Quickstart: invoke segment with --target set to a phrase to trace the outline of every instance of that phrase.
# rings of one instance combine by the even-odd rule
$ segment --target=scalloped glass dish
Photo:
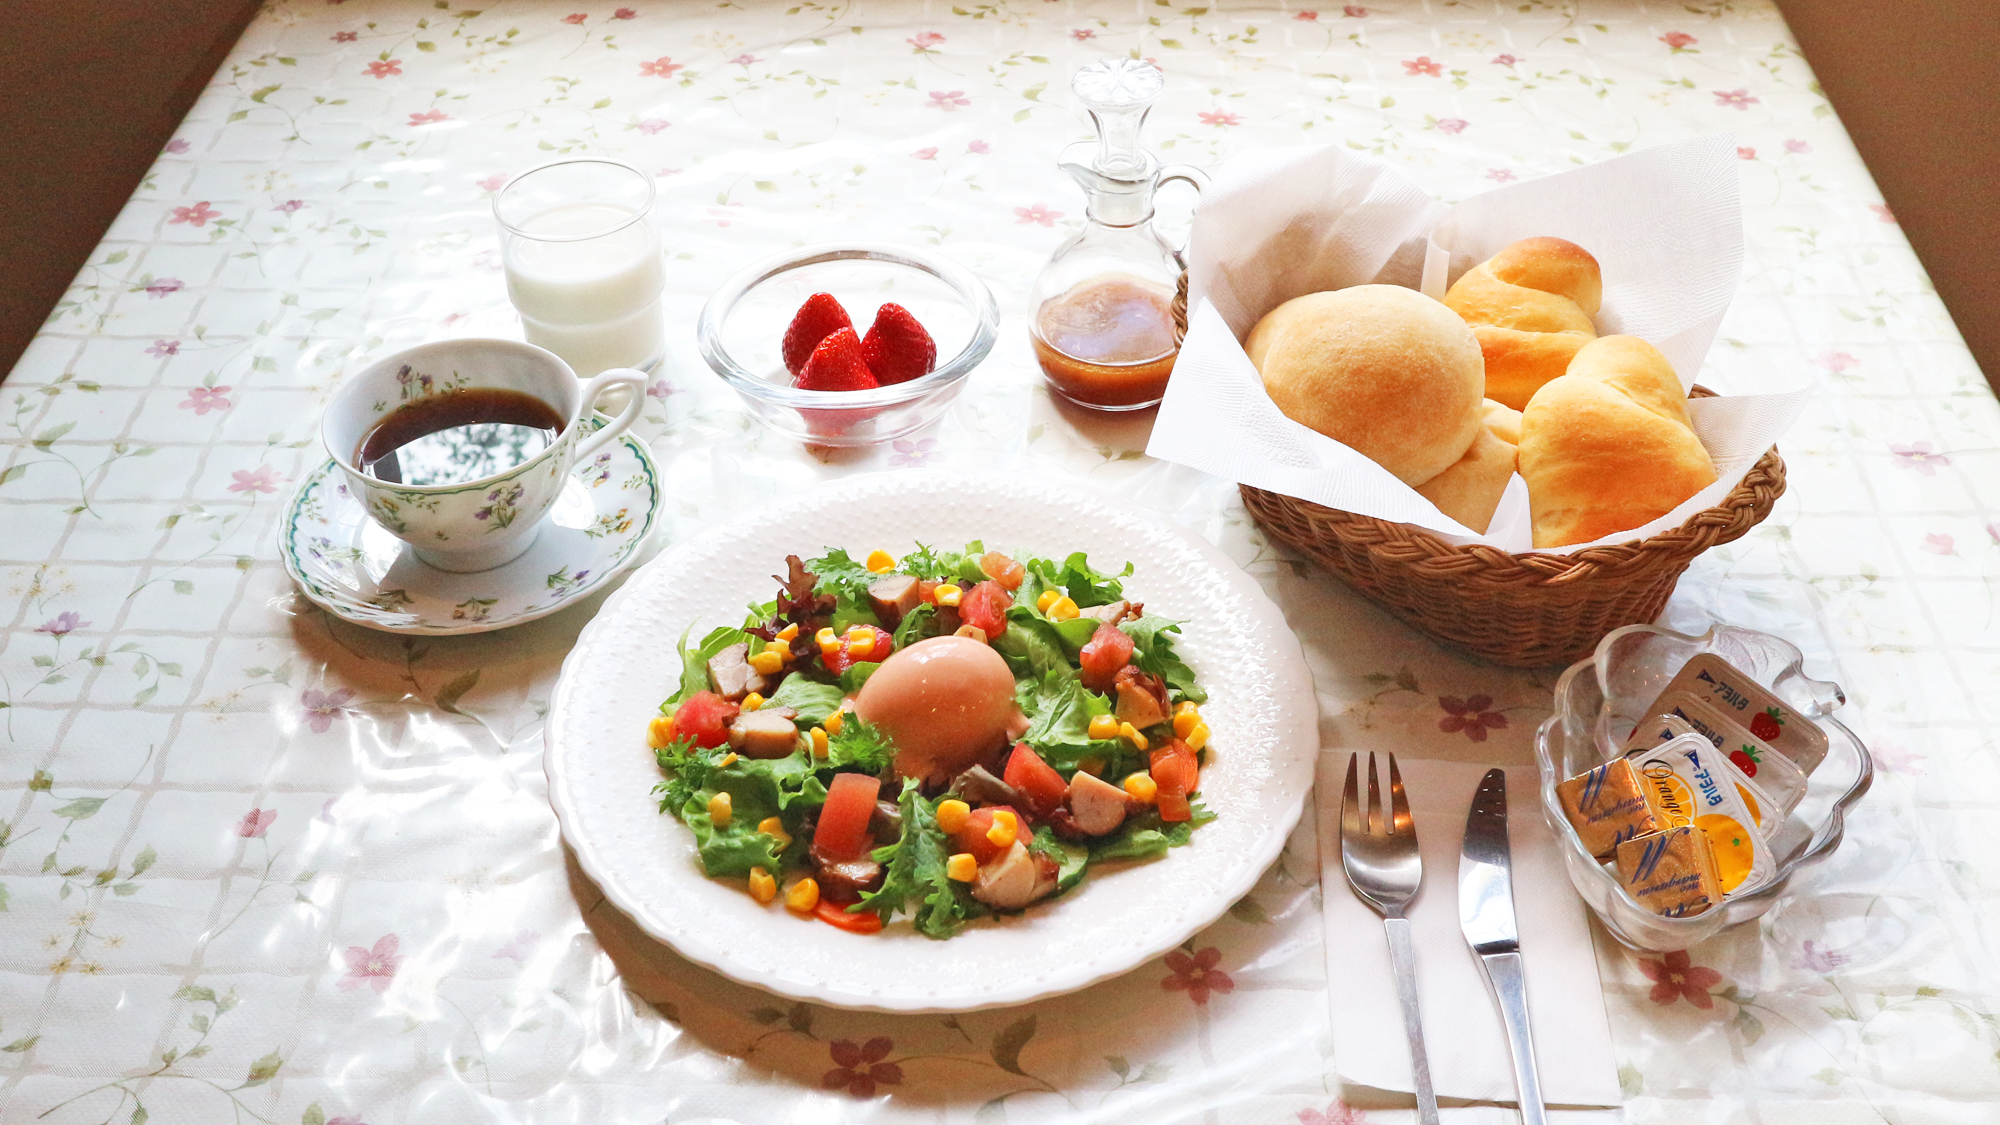
[[[1785,640],[1758,632],[1718,624],[1697,638],[1646,624],[1615,629],[1600,642],[1593,656],[1568,668],[1555,689],[1555,713],[1539,727],[1535,740],[1543,814],[1562,844],[1566,869],[1580,896],[1616,939],[1633,948],[1659,953],[1689,948],[1728,927],[1760,917],[1774,905],[1798,870],[1825,859],[1843,841],[1846,813],[1873,783],[1873,760],[1860,740],[1830,713],[1846,701],[1838,685],[1810,678],[1801,671],[1802,652]],[[1632,900],[1614,875],[1587,852],[1563,812],[1555,792],[1558,784],[1612,759],[1657,697],[1690,658],[1708,651],[1729,662],[1822,730],[1828,738],[1827,756],[1809,778],[1807,794],[1770,839],[1778,864],[1774,879],[1756,891],[1728,898],[1720,907],[1691,918],[1663,918]]]
[[[922,472],[865,474],[797,492],[677,544],[638,570],[605,604],[567,657],[551,700],[545,738],[550,800],[580,865],[632,922],[686,957],[736,980],[795,999],[881,1011],[962,1011],[1020,1003],[1085,987],[1163,954],[1229,910],[1276,858],[1296,823],[1312,783],[1318,747],[1318,706],[1302,650],[1281,612],[1251,577],[1213,546],[1145,509],[1068,483],[1026,476]],[[824,546],[906,553],[919,542],[956,544],[983,537],[989,544],[1061,554],[1079,550],[1107,566],[1136,563],[1127,595],[1185,623],[1175,647],[1210,694],[1202,714],[1213,730],[1199,792],[1218,818],[1160,860],[1095,873],[1073,892],[1014,915],[979,920],[948,941],[926,939],[902,917],[875,935],[856,935],[755,902],[741,881],[704,878],[689,829],[659,810],[657,762],[645,742],[645,726],[680,675],[674,637],[742,619],[745,604],[767,597],[787,552],[814,556]]]
[[[755,262],[724,283],[705,304],[697,325],[697,343],[705,362],[736,392],[759,420],[781,433],[809,444],[842,447],[866,446],[898,438],[938,418],[949,406],[974,368],[985,359],[996,339],[999,315],[991,290],[969,271],[941,257],[898,244],[854,243],[811,246]],[[865,333],[880,303],[893,300],[914,315],[937,344],[938,366],[920,378],[871,390],[815,391],[795,388],[780,356],[784,333],[802,303],[814,292],[833,293],[854,320],[857,333]]]

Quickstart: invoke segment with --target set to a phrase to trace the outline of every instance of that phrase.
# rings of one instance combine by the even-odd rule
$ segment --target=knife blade
[[[1528,1021],[1523,972],[1511,882],[1511,855],[1507,833],[1506,780],[1504,770],[1496,768],[1487,771],[1472,799],[1461,849],[1459,896],[1462,932],[1479,961],[1496,1002],[1509,1043],[1524,1125],[1545,1125],[1545,1115]]]

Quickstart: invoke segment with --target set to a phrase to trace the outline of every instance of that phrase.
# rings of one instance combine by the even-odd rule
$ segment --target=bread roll
[[[1718,478],[1711,459],[1690,425],[1683,390],[1670,364],[1654,347],[1633,336],[1607,336],[1591,342],[1579,351],[1567,373],[1537,390],[1522,416],[1518,466],[1529,488],[1534,547],[1547,548],[1586,542],[1639,527],[1665,514]]]
[[[1478,533],[1486,533],[1506,486],[1516,470],[1516,447],[1483,425],[1478,430],[1471,446],[1459,460],[1434,478],[1416,487],[1416,491],[1434,504],[1445,514]]]
[[[1512,445],[1518,445],[1520,440],[1522,413],[1488,398],[1483,404],[1482,425],[1500,439]]]
[[[1472,325],[1484,356],[1486,376],[1485,396],[1521,411],[1538,388],[1565,373],[1573,357],[1597,334],[1593,320],[1600,307],[1602,287],[1599,265],[1589,253],[1573,243],[1552,236],[1519,240],[1457,279],[1445,296],[1445,304]]]
[[[1366,455],[1413,488],[1458,462],[1479,432],[1483,370],[1478,344],[1467,324],[1442,304],[1415,291],[1393,285],[1366,285],[1298,297],[1269,312],[1253,329],[1244,346],[1277,407],[1289,417]]]

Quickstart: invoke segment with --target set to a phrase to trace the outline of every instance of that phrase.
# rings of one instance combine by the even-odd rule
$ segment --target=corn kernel
[[[728,826],[733,816],[733,808],[731,796],[728,792],[719,792],[709,800],[707,807],[708,815],[714,827],[719,829]]]
[[[780,851],[789,847],[793,838],[785,829],[781,817],[774,816],[763,819],[757,826],[758,832],[772,837],[776,840]]]
[[[1123,782],[1123,787],[1129,797],[1144,803],[1152,803],[1157,795],[1157,783],[1145,772],[1128,775]]]
[[[878,640],[877,634],[871,629],[859,625],[849,629],[845,637],[845,642],[849,656],[858,659],[867,659],[873,656]]]
[[[752,869],[748,877],[748,888],[751,895],[757,902],[768,904],[776,895],[776,881],[769,872],[760,867]]]
[[[955,799],[947,799],[937,806],[935,817],[939,829],[946,834],[955,834],[963,828],[970,813],[970,807],[966,802]]]
[[[784,900],[787,909],[802,914],[810,913],[818,903],[820,896],[819,888],[814,878],[806,877],[799,880],[786,890]]]
[[[1142,752],[1149,750],[1149,743],[1144,734],[1128,722],[1121,722],[1118,727],[1118,734],[1126,739],[1138,750]]]
[[[744,712],[759,710],[766,700],[760,693],[750,692],[743,699],[740,704],[740,709]]]
[[[1197,722],[1184,740],[1186,744],[1191,750],[1198,751],[1203,749],[1211,733],[1209,728],[1205,722]]]
[[[1109,740],[1117,737],[1120,732],[1120,721],[1113,715],[1107,714],[1092,717],[1089,722],[1087,732],[1091,740]]]
[[[987,840],[995,846],[1004,849],[1010,847],[1016,840],[1019,833],[1018,821],[1013,813],[1004,809],[994,812],[992,825],[986,834]]]
[[[894,569],[896,560],[885,551],[877,549],[871,552],[867,557],[865,565],[870,572],[879,574],[888,572]]]
[[[1059,597],[1049,608],[1047,614],[1053,621],[1064,622],[1078,618],[1080,610],[1076,602],[1067,596]]]
[[[810,730],[811,748],[812,755],[816,758],[824,758],[828,756],[830,743],[828,733],[824,728],[815,726]]]
[[[1052,605],[1056,603],[1063,595],[1061,591],[1056,589],[1050,589],[1042,593],[1037,600],[1036,607],[1039,612],[1047,613]]]
[[[824,655],[839,651],[841,643],[840,638],[831,627],[824,627],[816,632],[814,640]]]
[[[718,768],[725,769],[734,764],[738,759],[738,755],[732,751],[726,754],[718,761]]]
[[[770,647],[748,658],[749,665],[758,672],[765,675],[773,675],[784,670],[786,650],[780,647]]]
[[[946,873],[949,879],[961,882],[971,882],[976,878],[978,871],[977,861],[971,853],[957,853],[947,860]]]
[[[673,717],[668,715],[662,715],[651,719],[648,728],[648,747],[658,750],[672,744],[675,738],[675,729]]]
[[[836,711],[825,720],[824,728],[829,735],[836,735],[840,733],[844,725],[844,711]]]
[[[1184,703],[1174,711],[1172,726],[1176,737],[1186,739],[1193,728],[1203,721],[1199,713],[1191,704]]]
[[[950,607],[955,607],[959,606],[963,592],[962,588],[954,584],[946,583],[936,587],[933,592],[934,603],[939,606]]]
[[[775,634],[775,639],[779,641],[789,643],[797,638],[799,631],[798,623],[794,622]]]

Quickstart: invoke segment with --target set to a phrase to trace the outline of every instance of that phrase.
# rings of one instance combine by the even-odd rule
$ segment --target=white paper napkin
[[[1423,888],[1408,912],[1417,957],[1417,983],[1435,1092],[1442,1098],[1515,1103],[1517,1095],[1505,1034],[1481,968],[1460,931],[1457,902],[1458,861],[1467,812],[1486,765],[1398,758],[1425,865]],[[1589,926],[1538,804],[1533,770],[1508,769],[1509,842],[1532,1033],[1546,1104],[1577,1107],[1618,1106],[1622,1100]],[[1352,892],[1341,866],[1339,836],[1340,807],[1348,754],[1322,753],[1316,787],[1335,1068],[1343,1083],[1382,1090],[1411,1091],[1413,1087],[1407,1042],[1381,918]],[[1367,800],[1364,756],[1360,798]]]
[[[1146,452],[1235,481],[1343,510],[1427,528],[1456,543],[1482,542],[1516,553],[1533,549],[1525,482],[1515,476],[1485,535],[1475,534],[1368,458],[1283,415],[1270,400],[1239,342],[1266,312],[1294,296],[1370,282],[1404,284],[1440,298],[1450,281],[1514,240],[1541,234],[1568,238],[1594,253],[1603,268],[1605,299],[1596,321],[1601,334],[1638,334],[1665,353],[1685,386],[1692,385],[1732,295],[1743,258],[1734,138],[1719,136],[1684,141],[1488,192],[1446,209],[1381,161],[1337,147],[1256,151],[1227,163],[1196,214],[1190,251],[1190,325]],[[1725,397],[1691,405],[1695,428],[1716,463],[1719,481],[1659,520],[1588,543],[1545,550],[1560,554],[1666,531],[1726,495],[1803,410],[1807,392],[1777,395]]]

